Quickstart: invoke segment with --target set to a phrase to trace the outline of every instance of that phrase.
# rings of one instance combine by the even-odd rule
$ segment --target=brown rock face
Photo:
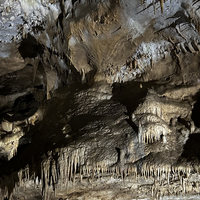
[[[32,200],[41,199],[49,200],[66,199],[158,199],[164,197],[168,199],[197,199],[200,191],[199,183],[200,151],[200,68],[200,37],[199,33],[200,1],[196,0],[136,0],[132,1],[126,0],[86,0],[74,1],[68,0],[52,1],[46,0],[28,1],[22,0],[16,1],[4,0],[0,5],[0,199],[28,199]]]

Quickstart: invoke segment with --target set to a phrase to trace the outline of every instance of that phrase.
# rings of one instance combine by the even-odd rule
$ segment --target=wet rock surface
[[[16,1],[4,0],[0,5],[0,199],[7,199],[117,199],[190,199],[198,199],[200,179],[199,175],[200,163],[199,149],[200,133],[200,79],[199,60],[200,42],[199,13],[200,1],[173,0],[159,1],[150,0],[142,1],[110,0],[98,1],[44,0],[30,1],[20,0]]]

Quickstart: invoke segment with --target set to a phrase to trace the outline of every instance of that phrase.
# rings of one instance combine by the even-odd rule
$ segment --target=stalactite
[[[22,30],[22,38],[25,39],[26,37],[25,27],[23,27]]]
[[[154,13],[155,15],[156,13],[156,9],[155,0],[153,0]]]
[[[73,159],[71,157],[70,164],[70,180],[72,180],[73,172]]]
[[[143,71],[141,66],[139,64],[137,65],[140,70]]]
[[[80,168],[79,177],[81,183],[82,183],[82,179],[83,177],[82,172],[83,174],[82,169],[83,168]]]
[[[67,173],[67,184],[66,182],[67,194],[68,192],[68,188],[69,182],[70,168],[70,160],[68,158],[68,162]]]
[[[57,189],[63,189],[67,188],[67,193],[69,186],[68,181],[73,182],[73,187],[75,187],[77,183],[76,178],[79,176],[81,183],[83,177],[86,176],[93,179],[98,176],[107,177],[112,174],[125,181],[125,178],[132,179],[133,177],[137,180],[138,173],[137,171],[137,167],[132,163],[124,168],[119,165],[112,167],[108,168],[108,162],[88,163],[84,165],[81,165],[81,150],[75,150],[67,152],[60,152],[59,157],[57,161],[52,158],[45,158],[41,165],[41,178],[43,186],[43,193],[44,199],[49,199],[53,187],[55,197]],[[143,162],[141,170],[141,175],[146,179],[153,177],[155,177],[155,181],[160,182],[160,187],[164,184],[168,185],[168,193],[170,193],[171,175],[178,174],[180,181],[181,187],[180,185],[181,190],[175,191],[179,194],[182,189],[182,193],[193,191],[195,191],[195,187],[189,182],[187,187],[185,180],[185,177],[189,177],[192,172],[193,168],[191,164],[186,165],[186,164],[175,165],[165,164],[161,165],[149,162]],[[26,182],[31,178],[29,177],[30,171],[29,166],[26,166],[24,170],[19,171],[18,176],[19,181],[19,185],[15,187],[17,191],[17,187],[25,186]],[[166,195],[166,191],[158,186],[152,185],[151,192],[153,196],[161,196]],[[195,165],[194,170],[198,173],[199,166]],[[151,140],[151,135],[147,135],[147,140]],[[140,120],[145,118],[141,116]],[[152,116],[148,116],[148,117],[152,119]],[[38,177],[34,178],[36,185],[36,178]],[[188,186],[189,188],[186,192]],[[77,174],[79,171],[79,175]],[[6,195],[6,188],[5,193]]]
[[[160,123],[153,122],[148,124],[147,123],[144,127],[142,124],[139,124],[139,131],[138,136],[140,144],[141,143],[152,143],[160,140],[161,135],[162,135],[166,136],[165,135],[170,133],[170,130],[164,125]]]
[[[55,164],[55,163],[54,161],[51,165],[51,169],[52,179],[54,184],[54,188],[55,186],[58,181],[57,172]]]
[[[164,9],[164,5],[162,4],[164,4],[164,0],[160,0],[161,11],[163,14]]]

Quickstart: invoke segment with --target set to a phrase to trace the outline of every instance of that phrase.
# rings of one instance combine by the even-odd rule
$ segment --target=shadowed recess
[[[30,58],[34,58],[38,56],[38,55],[42,55],[43,53],[43,48],[41,44],[37,42],[37,41],[32,35],[28,34],[27,33],[27,38],[24,38],[20,44],[19,49],[18,47],[19,52],[24,59],[28,57]]]

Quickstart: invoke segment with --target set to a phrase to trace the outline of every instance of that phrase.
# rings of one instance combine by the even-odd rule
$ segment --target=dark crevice
[[[199,49],[198,48],[194,42],[193,40],[191,43],[191,44],[195,51],[199,51]]]
[[[41,32],[45,30],[43,26],[41,25],[35,25],[37,26],[33,26],[32,29],[34,33],[35,34],[39,32]]]
[[[37,111],[39,107],[39,103],[35,98],[33,94],[29,93],[28,94],[17,98],[14,102],[13,106],[9,110],[9,115],[7,114],[8,110],[7,112],[2,112],[0,115],[0,120],[1,122],[2,118],[11,122],[24,120],[32,115]]]
[[[100,116],[95,116],[83,114],[84,115],[73,116],[69,122],[69,123],[71,127],[74,132],[78,132],[81,128],[85,127],[87,124],[97,120],[100,119]]]
[[[186,120],[179,117],[178,117],[177,121],[182,124],[188,129],[190,129],[190,125],[189,127],[188,121],[186,121]]]
[[[58,23],[59,23],[62,30],[63,30],[63,14],[61,12],[60,15],[58,17]]]
[[[198,126],[196,127],[200,128],[200,114],[199,116],[200,112],[200,93],[198,93],[196,99],[197,97],[197,101],[194,105],[192,112],[192,116],[191,117],[194,122],[195,126]]]
[[[188,161],[193,160],[196,158],[198,158],[200,160],[200,133],[195,133],[197,134],[193,134],[189,135],[189,138],[184,146],[184,150],[182,154],[182,157],[187,158]]]
[[[105,23],[105,19],[104,16],[101,16],[100,20],[100,24],[104,24]]]
[[[192,53],[188,46],[185,46],[185,49],[190,53]]]
[[[131,116],[129,119],[126,119],[127,123],[131,126],[136,133],[138,133],[138,126],[131,120]]]
[[[121,152],[120,154],[120,149],[119,148],[115,148],[118,154],[118,158],[117,162],[120,162]]]
[[[76,4],[74,3],[78,1],[79,0],[72,0],[72,5]]]

